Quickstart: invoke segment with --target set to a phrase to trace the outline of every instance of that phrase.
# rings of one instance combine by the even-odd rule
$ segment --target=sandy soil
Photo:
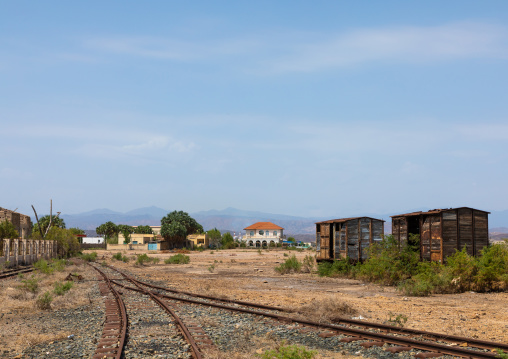
[[[434,295],[427,297],[407,297],[401,294],[394,288],[375,285],[354,280],[335,278],[323,278],[311,273],[280,275],[273,269],[287,258],[283,253],[294,254],[300,259],[315,252],[306,251],[302,252],[278,250],[262,251],[260,255],[257,250],[237,249],[233,250],[195,252],[188,253],[191,260],[188,265],[165,265],[162,261],[175,253],[149,254],[160,259],[159,264],[142,267],[133,266],[133,261],[127,264],[116,262],[117,266],[126,268],[145,277],[165,281],[168,285],[194,292],[223,295],[230,298],[255,302],[271,305],[298,308],[305,305],[333,300],[340,304],[345,304],[358,310],[354,317],[362,317],[369,321],[384,323],[400,314],[408,318],[405,327],[508,343],[508,293],[479,293],[469,292],[460,294]],[[109,258],[112,253],[100,252],[99,257]],[[134,255],[126,251],[127,256]]]

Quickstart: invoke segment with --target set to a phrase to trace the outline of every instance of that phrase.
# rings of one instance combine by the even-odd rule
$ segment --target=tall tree
[[[130,243],[130,236],[133,232],[134,234],[134,229],[132,226],[120,224],[118,227],[119,232],[121,232],[124,237],[124,244],[126,244]]]
[[[105,235],[107,240],[108,239],[115,235],[119,233],[119,230],[117,225],[110,221],[107,222],[103,224],[102,224],[96,228],[96,233],[100,235]]]
[[[188,234],[203,233],[203,227],[193,218],[187,213],[182,211],[173,211],[161,219],[161,234],[165,240],[169,240],[175,245],[179,246],[184,244]]]
[[[39,217],[39,224],[34,222],[32,229],[32,233],[39,232],[39,225],[40,224],[42,231],[43,235],[47,231],[50,221],[50,215],[46,215],[40,218]],[[51,226],[53,227],[57,227],[65,229],[66,227],[64,220],[62,218],[55,216],[53,216],[51,222]]]
[[[221,243],[223,248],[228,249],[237,247],[235,245],[233,236],[228,232],[227,232],[222,236]]]
[[[147,225],[142,225],[135,228],[134,229],[134,233],[139,234],[153,234],[153,231],[151,227]]]
[[[209,230],[206,232],[208,236],[209,240],[209,242],[213,247],[217,247],[221,242],[222,236],[221,237],[221,232],[216,228]]]

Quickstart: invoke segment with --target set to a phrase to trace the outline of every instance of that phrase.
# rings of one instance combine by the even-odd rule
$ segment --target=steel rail
[[[455,347],[448,346],[441,344],[429,342],[424,342],[404,337],[397,337],[389,335],[366,331],[361,329],[347,328],[335,325],[321,323],[268,313],[247,309],[228,306],[220,304],[206,302],[169,295],[154,293],[156,295],[163,298],[180,301],[234,311],[268,317],[284,322],[303,324],[308,326],[335,331],[344,334],[361,338],[362,339],[379,341],[397,345],[408,346],[416,349],[470,358],[477,358],[481,359],[498,358],[497,354]],[[126,286],[117,282],[112,281],[117,285],[130,290],[141,291],[141,289]]]
[[[202,357],[196,342],[187,327],[175,312],[165,303],[158,297],[153,293],[147,290],[142,288],[134,279],[121,272],[119,272],[124,278],[134,284],[138,288],[141,293],[148,295],[158,304],[169,313],[173,316],[181,330],[188,343],[191,345],[193,358],[198,359],[202,359]],[[128,287],[122,285],[122,287],[127,288],[132,288]],[[115,281],[111,281],[114,283],[118,285]]]
[[[26,273],[34,271],[34,268],[32,267],[33,268],[14,269],[6,271],[0,272],[0,279],[8,279],[6,278],[14,277],[19,274]]]
[[[114,351],[114,349],[118,349],[116,351],[115,359],[121,359],[126,340],[127,332],[127,327],[128,321],[126,309],[125,304],[117,290],[114,288],[111,281],[104,272],[89,263],[90,266],[100,273],[106,283],[108,287],[115,297],[115,301],[120,312],[121,326],[120,340],[119,341],[118,348],[111,348],[111,351]],[[101,355],[105,354],[105,350],[110,348],[105,348],[103,349],[97,348],[97,351],[101,351]]]
[[[339,324],[347,324],[366,328],[383,330],[390,333],[401,334],[405,334],[417,336],[423,336],[450,342],[466,342],[473,347],[485,349],[494,349],[492,348],[502,349],[508,352],[508,344],[492,342],[488,341],[446,334],[432,332],[408,328],[398,328],[389,325],[344,318],[339,318],[335,320]],[[295,311],[287,308],[282,308],[259,304],[234,300],[219,298],[182,291],[167,288],[143,282],[133,279],[135,281],[139,284],[149,287],[177,294],[183,294],[188,296],[201,298],[223,302],[230,303],[276,311],[288,312],[291,313]],[[108,266],[122,275],[123,272],[111,266]]]

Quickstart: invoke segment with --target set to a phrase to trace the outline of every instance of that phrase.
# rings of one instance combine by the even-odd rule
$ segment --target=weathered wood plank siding
[[[488,231],[488,214],[478,211],[474,211],[474,229],[475,255],[479,255],[481,250],[489,244]]]
[[[488,245],[488,212],[465,207],[460,208],[438,209],[426,212],[415,212],[392,217],[392,233],[401,246],[404,244],[404,236],[407,235],[407,223],[411,223],[411,228],[418,232],[416,224],[420,223],[419,227],[421,256],[422,260],[444,261],[457,250],[461,250],[465,247],[468,254],[474,256],[480,255],[481,250]]]
[[[371,244],[371,219],[369,218],[364,218],[360,219],[360,233],[361,237],[360,248],[360,255],[359,257],[363,260],[369,259],[368,258],[368,249]]]
[[[368,258],[368,247],[375,241],[380,241],[384,233],[384,221],[368,217],[359,217],[355,218],[349,218],[326,221],[316,223],[316,239],[319,243],[317,250],[317,260],[323,260],[336,259],[349,257],[352,261],[360,261]]]
[[[473,232],[473,221],[472,210],[468,208],[462,208],[458,210],[459,230],[459,250],[462,250],[463,247],[466,246],[468,255],[474,255]]]

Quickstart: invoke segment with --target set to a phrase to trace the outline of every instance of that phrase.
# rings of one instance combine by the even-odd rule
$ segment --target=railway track
[[[0,280],[15,277],[19,275],[20,274],[31,272],[34,270],[33,266],[29,266],[31,267],[23,267],[5,270],[1,272],[0,273]]]
[[[124,278],[111,279],[102,269],[90,264],[94,269],[98,271],[105,281],[100,284],[101,295],[108,294],[108,290],[115,298],[114,302],[111,298],[106,297],[106,320],[101,341],[99,342],[93,358],[96,359],[107,357],[121,358],[125,357],[125,347],[127,342],[128,324],[128,320],[126,306],[122,297],[125,294],[115,289],[112,284],[118,284],[118,279]],[[173,308],[160,297],[145,289],[135,281],[126,276],[125,279],[134,285],[135,291],[149,298],[173,318],[180,332],[188,344],[190,349],[189,355],[195,359],[203,359],[197,343],[188,327]],[[131,300],[131,312],[137,309],[141,311],[150,310],[154,310],[145,304],[140,308],[140,300]]]
[[[109,268],[122,275],[123,282],[116,280],[112,283],[125,289],[147,294],[157,298],[180,302],[186,302],[191,304],[218,308],[233,311],[246,313],[269,318],[288,324],[298,324],[302,326],[328,331],[322,334],[326,336],[345,335],[340,341],[345,342],[361,342],[360,346],[367,347],[389,345],[385,350],[395,353],[416,349],[422,351],[414,356],[421,358],[435,357],[445,355],[473,358],[497,358],[496,348],[508,351],[508,344],[485,341],[476,339],[418,330],[403,328],[398,328],[381,324],[347,319],[341,319],[338,324],[329,324],[316,322],[288,315],[292,310],[246,302],[201,295],[159,286],[140,281],[111,266]],[[132,283],[134,287],[126,285],[125,281]]]

